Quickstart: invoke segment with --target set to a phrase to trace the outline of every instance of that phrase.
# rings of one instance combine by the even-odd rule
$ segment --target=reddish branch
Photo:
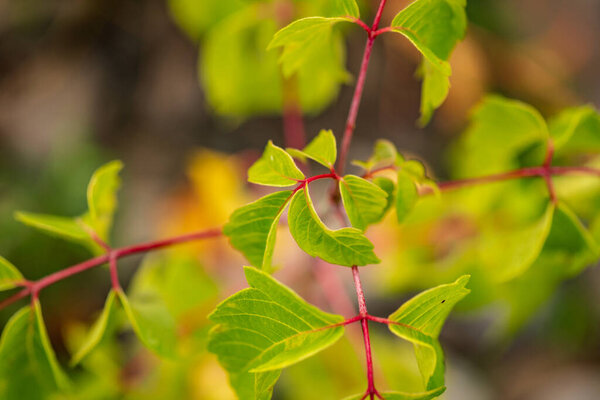
[[[111,267],[111,280],[114,288],[119,287],[116,265],[116,260],[122,257],[133,254],[146,252],[183,243],[199,240],[218,237],[222,235],[222,230],[218,228],[191,233],[175,237],[120,248],[112,249],[106,254],[91,259],[56,272],[36,281],[25,281],[18,283],[23,289],[0,303],[0,310],[24,297],[31,295],[33,299],[37,298],[40,291],[45,288],[59,281],[110,261]]]

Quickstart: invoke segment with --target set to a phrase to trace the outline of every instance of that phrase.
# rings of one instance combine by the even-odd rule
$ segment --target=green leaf
[[[166,306],[162,300],[156,293],[152,291],[137,293],[129,299],[122,291],[118,291],[117,294],[134,331],[142,343],[148,348],[161,356],[169,358],[174,358],[176,354],[176,330],[174,318],[168,311]]]
[[[419,393],[413,393],[391,392],[380,392],[381,396],[386,400],[430,400],[435,398],[439,396],[444,393],[446,387],[441,387],[436,389],[425,392]],[[364,398],[364,394],[358,394],[346,398],[343,400],[360,400]]]
[[[427,390],[437,390],[444,386],[444,356],[438,338],[439,334],[444,323],[454,305],[470,292],[465,287],[471,277],[464,275],[453,283],[438,286],[421,293],[403,304],[397,311],[390,315],[389,319],[396,323],[388,325],[390,331],[400,337],[413,343],[415,350],[419,367]]]
[[[383,177],[376,177],[371,181],[387,193],[386,204],[383,211],[384,216],[395,203],[395,183],[391,179]]]
[[[318,257],[330,263],[345,266],[351,266],[355,265],[362,266],[380,262],[373,252],[373,245],[357,228],[344,228],[336,230],[331,230],[325,226],[317,214],[306,186],[293,196],[288,216],[289,229],[299,247],[311,256]]]
[[[119,188],[121,183],[119,174],[124,165],[121,161],[115,160],[104,165],[95,171],[88,185],[87,196],[89,215],[89,221],[91,226],[97,235],[102,239],[106,241],[108,237],[108,233],[112,225],[113,215],[117,206],[117,200],[116,193]]]
[[[549,203],[545,211],[537,220],[530,224],[517,230],[512,230],[508,232],[499,232],[495,230],[490,237],[484,238],[484,244],[481,251],[483,259],[489,267],[489,273],[496,281],[503,282],[513,279],[523,274],[535,261],[538,257],[545,243],[551,228],[555,209],[554,204]]]
[[[355,0],[334,0],[334,15],[343,16],[348,16],[356,18],[360,17],[359,7]]]
[[[333,39],[332,32],[335,23],[353,21],[349,18],[343,17],[308,17],[293,22],[276,33],[267,48],[269,50],[283,46],[283,50],[279,58],[284,76],[289,77],[296,72],[310,60],[315,58],[316,54],[324,43],[331,43]]]
[[[378,139],[374,146],[373,153],[369,159],[365,162],[356,160],[352,162],[355,165],[359,166],[365,170],[370,171],[376,168],[381,167],[398,165],[404,161],[403,157],[398,153],[394,144],[388,140],[382,139]]]
[[[326,313],[307,303],[295,293],[265,273],[253,267],[244,267],[246,278],[250,287],[239,292],[223,301],[208,318],[218,324],[212,331],[208,347],[211,352],[217,354],[219,361],[232,376],[252,383],[269,373],[268,377],[269,387],[274,383],[271,378],[278,376],[279,370],[311,356],[335,343],[343,334],[344,326],[328,327],[345,321],[342,316]],[[239,388],[232,379],[234,388]]]
[[[449,77],[452,71],[448,62],[451,53],[457,42],[463,38],[466,29],[465,0],[416,0],[395,16],[391,24],[392,30],[403,35],[425,56],[419,72],[423,79],[423,85],[421,105],[421,124],[426,124],[430,119],[435,108],[439,107],[447,95],[449,87]]]
[[[93,350],[95,349],[105,336],[108,329],[115,323],[116,315],[119,309],[118,305],[115,300],[117,296],[115,291],[111,290],[107,298],[102,312],[91,328],[78,351],[74,354],[71,360],[71,366],[75,366]]]
[[[279,187],[286,187],[296,184],[305,178],[304,174],[298,169],[290,155],[281,148],[269,141],[261,158],[254,163],[248,171],[248,182],[264,185]]]
[[[371,224],[378,222],[383,218],[385,209],[387,205],[387,193],[375,184],[357,176],[353,175],[346,175],[339,182],[339,187],[343,203],[349,219],[353,226],[363,231]]]
[[[7,290],[11,289],[17,286],[17,282],[25,280],[24,278],[14,265],[0,255],[0,291]]]
[[[419,197],[417,188],[412,177],[402,169],[397,172],[397,178],[395,200],[397,219],[399,223],[403,222],[415,206]]]
[[[456,149],[456,157],[459,167],[459,177],[471,177],[504,172],[520,167],[518,156],[524,151],[535,146],[545,146],[549,136],[548,129],[544,120],[537,110],[527,104],[495,95],[488,96],[474,109],[470,124],[462,139],[460,144]],[[543,152],[534,165],[541,165],[544,156]]]
[[[600,114],[593,106],[586,106],[570,108],[565,110],[555,117],[550,120],[549,125],[550,136],[552,137],[556,155],[560,155],[566,153],[590,153],[600,151]]]
[[[230,217],[229,221],[224,227],[223,231],[225,235],[229,237],[232,246],[242,252],[247,259],[254,265],[267,269],[271,268],[272,257],[275,243],[277,228],[280,217],[284,210],[287,203],[291,197],[292,191],[282,191],[270,194],[254,202],[237,209]]]
[[[32,306],[24,307],[11,317],[5,327],[0,340],[0,398],[7,399],[43,399],[54,393],[65,390],[70,386],[66,376],[58,364],[55,354],[50,344],[43,319],[39,303],[36,299]]]
[[[328,168],[332,168],[334,166],[337,156],[336,140],[332,130],[321,130],[319,134],[301,151],[301,150],[289,148],[285,150],[293,156],[304,161],[309,158],[323,165]]]
[[[82,222],[74,218],[32,213],[20,211],[15,213],[15,219],[27,225],[38,229],[53,236],[62,238],[78,243],[91,241],[89,233],[85,229]]]

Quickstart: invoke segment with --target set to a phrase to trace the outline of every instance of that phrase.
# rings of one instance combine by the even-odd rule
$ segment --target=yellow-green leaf
[[[254,163],[248,171],[248,182],[264,185],[279,187],[285,187],[293,185],[304,179],[304,174],[298,168],[289,154],[281,148],[269,141],[261,158]]]

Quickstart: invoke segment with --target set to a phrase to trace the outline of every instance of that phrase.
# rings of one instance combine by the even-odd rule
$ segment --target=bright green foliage
[[[168,0],[169,8],[173,17],[181,28],[194,40],[198,41],[203,33],[208,29],[215,25],[215,23],[245,5],[245,0],[230,0],[226,1],[216,0],[205,0],[201,1],[193,0]]]
[[[92,237],[92,232],[102,240],[107,241],[117,203],[116,193],[120,185],[119,173],[123,166],[120,161],[112,161],[97,169],[92,176],[87,189],[88,212],[81,216],[73,218],[23,212],[15,212],[15,218],[25,224],[38,229],[45,233],[65,239],[86,246],[94,253],[102,253],[103,250]]]
[[[405,170],[402,169],[397,172],[397,177],[395,197],[395,204],[398,223],[404,222],[403,221],[413,209],[419,197],[417,188],[412,178]]]
[[[336,230],[332,230],[326,227],[317,214],[309,194],[307,185],[296,192],[291,203],[288,218],[290,232],[301,249],[313,256],[318,257],[330,263],[349,267],[355,265],[362,266],[379,262],[373,251],[373,245],[357,228],[344,228]]]
[[[229,222],[224,226],[223,230],[224,234],[230,238],[231,245],[243,253],[248,260],[254,265],[259,266],[266,270],[271,268],[272,257],[274,249],[278,223],[288,201],[291,197],[292,191],[281,191],[266,196],[254,202],[237,209],[230,217]]]
[[[419,71],[423,79],[420,122],[425,125],[430,119],[434,110],[440,106],[446,97],[449,89],[449,78],[451,70],[448,60],[453,49],[458,41],[462,39],[466,30],[465,0],[416,0],[406,8],[396,15],[391,24],[392,30],[403,35],[412,42],[425,57]]]
[[[343,326],[328,327],[343,322],[343,317],[326,313],[307,303],[291,290],[279,283],[267,274],[252,267],[245,267],[246,278],[250,287],[239,292],[223,301],[209,317],[213,321],[218,324],[212,332],[208,350],[217,354],[219,361],[230,374],[232,385],[241,399],[269,399],[272,388],[279,374],[280,369],[298,362],[322,350],[336,342],[343,334],[344,330]],[[263,387],[263,391],[256,388]]]
[[[344,206],[352,226],[364,231],[368,226],[379,221],[383,218],[387,203],[387,193],[377,185],[364,179],[354,175],[346,175],[339,182],[339,188]]]
[[[248,171],[248,182],[264,185],[279,187],[285,187],[297,184],[299,180],[303,180],[305,177],[295,164],[291,156],[286,151],[269,141],[263,153],[262,157],[253,164]]]
[[[346,16],[357,18],[361,17],[360,16],[359,8],[357,2],[354,0],[333,0],[334,6],[333,15]]]
[[[546,124],[539,112],[527,104],[495,95],[486,97],[474,110],[471,122],[460,143],[456,150],[456,157],[460,160],[458,173],[460,177],[469,177],[510,171],[519,167],[519,155],[528,149],[535,147],[545,147],[549,136]],[[534,165],[541,165],[545,154],[541,153],[536,159]]]
[[[532,265],[539,256],[550,231],[552,224],[555,208],[554,204],[549,203],[544,213],[536,220],[520,229],[515,229],[510,232],[499,232],[496,229],[490,236],[485,238],[481,247],[482,259],[489,267],[489,273],[496,281],[506,281],[522,275],[524,271]]]
[[[470,291],[465,287],[469,280],[469,276],[463,276],[453,283],[439,286],[421,293],[405,303],[395,312],[388,317],[397,324],[390,324],[389,329],[395,334],[413,343],[415,348],[418,363],[426,390],[436,390],[444,386],[444,362],[443,353],[438,338],[441,329],[448,315],[456,303],[466,296]]]
[[[0,398],[7,399],[43,399],[56,392],[68,388],[69,382],[58,364],[53,350],[50,344],[41,312],[40,303],[36,300],[32,306],[26,306],[13,315],[5,327],[0,342]]]
[[[14,265],[4,258],[0,256],[0,291],[12,289],[12,288],[16,287],[16,283],[24,279],[22,275],[16,268]]]
[[[334,25],[339,22],[347,22],[352,20],[345,17],[309,17],[295,21],[289,25],[277,32],[268,46],[269,50],[280,47],[284,47],[279,60],[282,66],[282,70],[285,77],[289,77],[309,61],[313,59],[323,43],[332,43],[332,30]]]
[[[175,357],[176,353],[176,330],[174,318],[169,312],[159,294],[152,290],[135,292],[129,299],[121,290],[117,292],[118,297],[130,323],[134,331],[142,343],[147,347],[159,355],[169,358]]]
[[[304,55],[303,64],[289,80],[272,79],[281,75],[281,67],[278,62],[279,56],[278,51],[267,51],[267,47],[279,27],[273,17],[277,14],[278,2],[267,3],[260,1],[244,1],[242,5],[235,6],[219,21],[213,24],[204,38],[199,65],[200,75],[210,105],[219,114],[235,117],[281,113],[288,98],[298,101],[304,113],[316,113],[332,102],[337,95],[340,84],[348,81],[348,74],[344,69],[345,51],[342,38],[339,32],[331,31],[327,34],[329,40],[320,40],[312,44],[310,53]],[[329,16],[325,9],[331,7],[331,2],[311,1],[303,1],[295,4],[294,8],[301,11],[303,16],[320,15]],[[219,8],[227,8],[223,5],[215,5]]]
[[[332,168],[334,166],[337,156],[336,140],[331,130],[321,130],[319,134],[301,151],[300,150],[288,148],[286,151],[293,156],[304,161],[309,158],[319,163],[328,168]]]
[[[105,338],[107,332],[115,323],[119,309],[116,299],[117,295],[115,291],[111,290],[106,300],[104,308],[102,312],[91,328],[77,352],[73,356],[71,360],[71,365],[74,366],[78,364],[85,357]]]
[[[391,179],[383,177],[376,177],[372,179],[372,182],[385,191],[387,195],[386,204],[383,210],[382,215],[383,213],[383,217],[395,203],[395,183]]]
[[[445,390],[444,386],[436,389],[425,392],[419,393],[412,393],[390,392],[384,392],[380,393],[385,400],[429,400],[434,399],[441,395]],[[358,394],[344,399],[345,400],[359,400],[363,398],[364,394]]]
[[[365,171],[370,172],[374,169],[401,164],[404,160],[397,150],[393,143],[384,139],[378,139],[375,143],[372,156],[366,161],[360,161],[354,160],[352,163],[364,169]]]
[[[549,127],[550,135],[553,140],[557,156],[574,153],[588,153],[600,151],[600,115],[597,110],[590,106],[584,106],[567,109],[549,121]]]

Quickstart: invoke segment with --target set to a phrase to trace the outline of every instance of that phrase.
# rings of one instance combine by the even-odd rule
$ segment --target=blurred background
[[[89,257],[85,250],[24,227],[12,218],[15,210],[74,216],[85,210],[85,187],[94,169],[111,159],[121,159],[125,166],[113,242],[118,246],[223,224],[232,210],[266,192],[245,184],[245,170],[257,158],[268,139],[284,146],[285,83],[276,69],[257,63],[263,58],[275,57],[261,55],[277,26],[262,26],[270,17],[257,8],[245,26],[236,15],[250,0],[128,0],[78,1],[0,0],[0,252],[32,280]],[[469,31],[452,56],[452,87],[448,98],[427,127],[418,128],[420,82],[414,77],[420,55],[399,35],[385,34],[375,44],[350,158],[367,157],[376,138],[388,138],[406,155],[424,161],[430,176],[442,181],[453,176],[447,149],[467,126],[469,111],[489,91],[528,102],[549,117],[566,107],[588,103],[600,107],[600,2],[592,0],[470,0],[467,6]],[[592,400],[600,398],[600,272],[591,268],[561,284],[521,324],[505,337],[490,339],[488,328],[497,311],[478,307],[473,314],[452,319],[441,338],[448,353],[446,399],[477,400]],[[158,398],[227,399],[232,395],[224,388],[205,389],[226,380],[211,357],[200,352],[197,361],[165,374],[159,361],[137,356],[119,364],[114,379],[120,389],[111,395],[80,395],[84,398]],[[353,25],[342,30],[340,58],[349,74],[301,76],[297,89],[302,97],[312,82],[323,82],[321,91],[302,98],[305,130],[310,140],[322,127],[341,135],[365,41],[364,32]],[[317,387],[332,399],[360,391],[364,385],[362,353],[352,350],[357,333],[350,333],[349,340],[285,373],[275,392],[278,399],[311,399]],[[106,271],[98,269],[53,286],[43,293],[42,302],[49,333],[60,360],[68,360],[70,327],[90,322],[103,303],[110,284]],[[245,261],[221,242],[186,247],[216,284],[211,287],[210,305],[245,285],[240,267]],[[412,389],[419,382],[410,348],[376,327],[375,360],[380,364],[380,379],[394,389]],[[365,274],[370,311],[379,316],[393,310],[415,291],[434,281],[403,276],[383,291],[380,286],[391,277],[369,269]],[[279,273],[283,280],[311,301],[332,310],[300,258]],[[326,1],[311,0],[308,4],[275,5],[283,23],[303,15],[316,15]],[[142,258],[134,257],[121,262],[122,280],[127,282]],[[408,0],[389,0],[382,22],[386,25]],[[336,357],[349,357],[344,366],[336,365],[329,381],[318,377]],[[226,53],[232,67],[223,71],[213,65],[219,50]],[[375,242],[391,252],[385,231],[373,233]],[[363,19],[371,20],[375,2],[362,2]],[[336,271],[351,296],[350,273]],[[234,66],[242,60],[249,76],[241,76]],[[176,385],[163,376],[190,376]],[[2,326],[16,307],[0,312]],[[255,41],[232,47],[245,38],[249,29]],[[282,238],[280,247],[295,246],[290,238]],[[225,26],[231,27],[229,34],[216,35]],[[450,231],[468,227],[452,225]],[[162,379],[147,379],[157,373]]]

